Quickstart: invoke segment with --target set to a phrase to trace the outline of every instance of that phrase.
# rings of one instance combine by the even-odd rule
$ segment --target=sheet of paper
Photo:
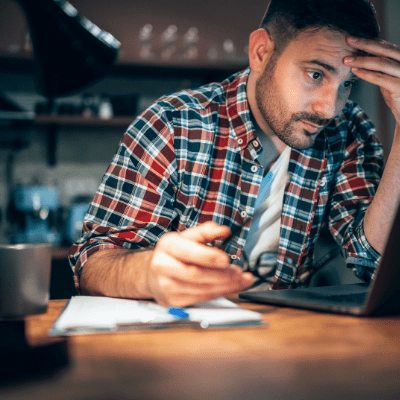
[[[50,333],[56,335],[61,335],[101,331],[112,331],[122,328],[150,328],[157,325],[157,328],[173,326],[177,322],[177,318],[169,313],[169,309],[152,302],[92,296],[75,296],[70,299],[65,308],[55,323]],[[263,324],[261,314],[248,310],[244,310],[234,303],[224,298],[201,303],[184,309],[189,317],[179,321],[203,328],[214,327]]]

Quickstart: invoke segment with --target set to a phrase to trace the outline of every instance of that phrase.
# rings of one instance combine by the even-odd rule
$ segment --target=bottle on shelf
[[[223,43],[223,47],[224,57],[225,61],[231,62],[235,62],[236,60],[236,48],[234,42],[230,39],[226,39]]]
[[[162,60],[170,60],[176,54],[177,50],[178,34],[178,30],[176,25],[170,25],[161,35],[161,41],[160,39],[161,49],[160,56]]]
[[[108,95],[104,94],[102,94],[99,100],[98,113],[98,117],[101,119],[111,119],[114,115],[112,106],[111,101]]]
[[[148,60],[154,59],[155,55],[153,49],[153,26],[150,24],[146,24],[140,29],[139,38],[140,47],[140,51],[139,55],[141,59]]]
[[[88,118],[97,115],[98,111],[98,105],[96,99],[91,95],[87,93],[84,93],[82,97],[81,105],[80,110],[81,115]]]
[[[211,62],[215,62],[218,61],[219,57],[219,55],[218,46],[214,43],[208,47],[207,54],[207,60]]]
[[[197,28],[196,27],[192,27],[184,34],[183,39],[183,52],[181,58],[185,59],[186,60],[194,60],[198,59],[199,53],[198,42],[199,44],[199,32]]]

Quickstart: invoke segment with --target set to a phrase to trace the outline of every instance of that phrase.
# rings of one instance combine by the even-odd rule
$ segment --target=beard
[[[276,65],[279,57],[275,52],[265,68],[262,74],[257,80],[255,88],[255,93],[257,105],[262,117],[278,138],[284,143],[290,147],[299,150],[309,149],[313,144],[319,132],[313,133],[300,126],[300,121],[309,122],[312,124],[324,127],[329,124],[330,120],[318,117],[318,115],[305,112],[299,112],[290,114],[288,107],[283,98],[276,83],[275,73]]]

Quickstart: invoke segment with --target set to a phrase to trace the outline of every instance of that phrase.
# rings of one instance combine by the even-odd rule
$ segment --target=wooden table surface
[[[262,312],[267,326],[209,330],[177,329],[82,335],[68,337],[70,364],[53,375],[0,386],[0,399],[59,400],[182,399],[246,399],[400,399],[400,317],[362,318],[327,314],[295,309],[239,302],[242,307]],[[26,330],[30,343],[35,347],[59,339],[48,336],[48,331],[65,305],[66,300],[51,300],[46,314],[26,318]]]

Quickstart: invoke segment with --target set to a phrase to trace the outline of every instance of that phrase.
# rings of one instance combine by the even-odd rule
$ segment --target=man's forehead
[[[303,49],[299,47],[299,42],[309,51],[317,51],[330,53],[334,54],[340,52],[348,53],[347,55],[357,54],[357,51],[347,43],[347,38],[348,34],[338,31],[325,28],[307,28],[301,32],[292,41],[293,47],[298,49],[299,51],[303,51]]]
[[[361,53],[347,43],[346,34],[340,32],[329,30],[324,28],[316,30],[315,29],[302,31],[287,47],[289,57],[293,57],[299,61],[311,63],[313,61],[317,61],[316,64],[319,64],[327,70],[331,72],[336,72],[335,70],[344,66],[343,61],[345,57],[358,55]]]

